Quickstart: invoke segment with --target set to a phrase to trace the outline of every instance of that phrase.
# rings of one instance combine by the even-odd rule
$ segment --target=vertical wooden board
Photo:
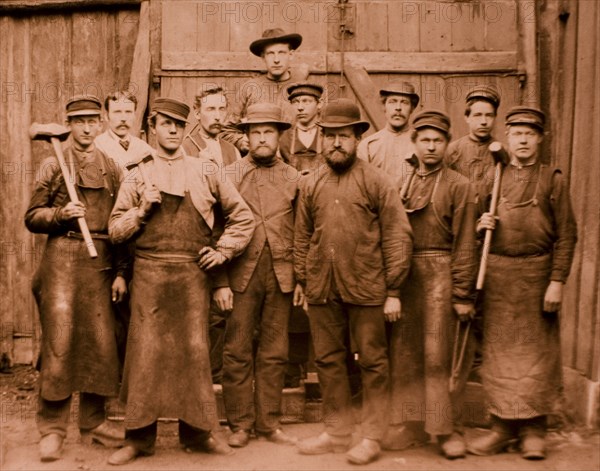
[[[420,4],[421,11],[420,44],[420,50],[423,52],[430,52],[432,51],[443,52],[451,50],[451,23],[444,17],[445,11],[443,2],[426,1]]]
[[[151,51],[152,65],[153,73],[161,68],[162,47],[162,25],[163,21],[162,16],[162,12],[163,8],[162,4],[162,0],[148,0],[150,8],[150,39]],[[153,95],[158,90],[159,84],[157,83],[153,83],[151,100],[155,97]]]
[[[72,74],[75,85],[74,94],[91,94],[101,97],[107,88],[105,67],[107,51],[106,43],[106,14],[100,13],[85,12],[72,14],[72,40],[71,44]]]
[[[176,1],[162,2],[162,37],[161,46],[163,52],[170,51],[168,52],[177,51],[181,52],[188,51],[196,51],[198,41],[197,36],[197,32],[198,23],[197,18],[198,10],[197,3],[186,0],[181,1]]]
[[[484,32],[485,28],[484,21],[480,14],[476,14],[475,11],[484,8],[481,3],[457,3],[444,3],[444,18],[451,23],[451,34],[452,42],[451,47],[453,51],[480,51],[485,49],[485,36]]]
[[[113,72],[115,83],[115,89],[125,89],[129,87],[129,83],[133,61],[135,60],[134,55],[134,50],[137,39],[139,24],[139,11],[129,11],[116,11],[116,48],[114,62],[117,70]],[[113,90],[108,90],[109,93]]]
[[[303,36],[303,41],[301,47],[301,51],[321,51],[325,53],[327,49],[327,28],[328,24],[324,14],[324,4],[319,2],[315,2],[297,3],[289,2],[289,5],[295,5],[295,7],[285,7],[284,13],[291,19],[291,15],[300,16],[297,21],[293,24],[295,32]]]
[[[453,140],[468,134],[468,128],[464,119],[465,102],[464,98],[469,86],[469,82],[485,83],[483,77],[463,77],[451,76],[444,79],[443,96],[448,116],[451,118],[451,132]]]
[[[388,2],[388,46],[390,51],[395,51],[412,52],[420,50],[420,27],[421,23],[420,16],[420,3],[414,2],[401,1],[399,2]]]
[[[485,28],[485,49],[489,51],[498,51],[515,50],[518,38],[517,21],[517,0],[500,0],[491,2],[481,2],[474,10],[475,14],[479,13],[484,22]]]
[[[356,5],[356,51],[388,51],[388,3],[370,2],[368,3],[360,3]]]
[[[323,13],[327,26],[327,50],[330,52],[339,52],[342,48],[342,37],[340,33],[341,16],[341,10],[336,2],[325,2],[323,8]],[[357,17],[357,4],[349,2],[345,7],[345,22],[346,26],[356,33]],[[352,35],[345,34],[343,44],[344,51],[356,51],[356,34]]]
[[[240,9],[239,12],[226,18],[225,24],[229,26],[229,51],[237,51],[248,52],[250,55],[249,46],[251,42],[261,37],[263,32],[262,23],[262,16],[260,19],[249,22],[242,21],[242,12]],[[260,62],[260,57],[255,59]]]
[[[423,108],[439,110],[444,112],[446,111],[445,92],[445,81],[441,76],[433,75],[421,75],[421,103]]]
[[[197,41],[196,50],[202,52],[211,52],[219,50],[224,51],[228,51],[230,47],[229,42],[229,24],[225,21],[223,21],[222,16],[219,12],[220,9],[215,2],[198,2],[196,15],[197,21]],[[224,6],[221,3],[221,8]]]

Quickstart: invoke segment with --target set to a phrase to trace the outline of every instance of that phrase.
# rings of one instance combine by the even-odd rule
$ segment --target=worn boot
[[[51,433],[42,437],[39,444],[40,458],[42,462],[48,462],[58,460],[61,456],[64,438],[64,437],[56,433]]]
[[[466,447],[464,438],[462,434],[456,431],[449,435],[440,435],[437,437],[439,445],[443,455],[448,459],[453,459],[464,458],[466,454]]]
[[[512,428],[511,421],[502,419],[496,416],[492,415],[492,422],[493,424],[491,430],[485,435],[470,441],[467,446],[467,451],[472,454],[482,456],[494,455],[501,452],[507,448],[516,438]]]
[[[520,427],[519,431],[521,454],[523,458],[531,460],[540,460],[545,459],[546,455],[545,441],[546,429],[546,416],[540,416],[527,421]]]

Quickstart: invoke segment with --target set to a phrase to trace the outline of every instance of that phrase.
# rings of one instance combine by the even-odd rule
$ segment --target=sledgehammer
[[[78,203],[79,201],[69,170],[66,164],[64,156],[60,142],[66,140],[70,133],[69,129],[57,123],[42,124],[34,123],[30,127],[29,132],[31,140],[42,140],[50,142],[52,144],[63,176],[70,200],[74,203]],[[89,254],[91,258],[97,258],[98,254],[85,219],[81,217],[77,219],[79,226],[82,235]]]

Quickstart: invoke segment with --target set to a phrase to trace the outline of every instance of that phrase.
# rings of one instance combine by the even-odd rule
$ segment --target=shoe
[[[464,439],[462,435],[457,432],[454,432],[450,435],[442,435],[438,436],[438,443],[444,456],[448,459],[453,459],[464,458],[466,455],[466,447]]]
[[[61,457],[62,450],[64,437],[56,433],[51,433],[42,437],[39,444],[40,458],[42,462],[49,462],[57,460]]]
[[[98,443],[106,447],[111,448],[122,447],[125,439],[125,430],[123,426],[109,421],[103,421],[101,424],[94,428],[89,430],[80,430],[80,433],[82,441],[88,443]]]
[[[397,451],[412,448],[421,447],[425,445],[429,442],[429,436],[424,430],[424,422],[407,422],[406,424],[398,425],[390,425],[381,443],[382,450],[393,450]]]
[[[250,434],[248,430],[240,429],[229,436],[228,441],[228,445],[231,447],[239,448],[247,446],[250,438]]]
[[[230,455],[234,453],[234,451],[229,445],[225,443],[220,439],[216,437],[212,434],[208,434],[206,438],[196,444],[184,447],[186,452],[200,452],[213,454],[226,455]]]
[[[521,456],[526,459],[531,460],[542,460],[546,458],[545,435],[545,430],[535,427],[524,426],[520,431],[521,443],[520,442],[521,450]]]
[[[380,444],[375,440],[363,438],[361,442],[348,451],[345,456],[350,463],[361,465],[367,464],[377,459],[381,452]]]
[[[467,451],[472,454],[480,456],[487,456],[499,453],[505,450],[515,439],[512,435],[505,434],[496,430],[492,430],[485,435],[469,442],[467,446]]]
[[[297,438],[292,436],[288,435],[280,429],[276,429],[276,430],[270,433],[266,434],[257,434],[258,436],[267,440],[273,443],[283,445],[295,445],[297,442]]]
[[[107,460],[108,464],[118,466],[127,464],[135,460],[141,453],[139,449],[134,446],[130,445],[126,445],[113,453]]]
[[[313,437],[299,441],[297,444],[298,451],[302,454],[311,455],[330,453],[341,453],[345,452],[349,449],[352,439],[351,435],[340,437],[336,437],[331,435],[326,432],[322,432],[319,436]]]

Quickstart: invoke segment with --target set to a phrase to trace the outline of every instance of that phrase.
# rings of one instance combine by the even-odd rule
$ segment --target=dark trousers
[[[126,429],[126,445],[133,446],[144,454],[153,454],[157,435],[157,420],[149,425],[144,427],[133,429]],[[192,447],[196,445],[200,445],[207,439],[211,432],[199,429],[192,426],[181,420],[180,419],[178,424],[179,432],[179,440],[182,445],[188,447]]]
[[[45,436],[51,433],[56,433],[64,437],[66,437],[70,413],[71,401],[72,395],[60,401],[50,401],[45,399],[40,395],[38,399],[37,426],[41,435]],[[84,431],[92,429],[101,424],[105,419],[105,397],[96,394],[81,392],[80,396],[78,416],[78,423],[80,430]]]
[[[352,434],[354,421],[351,403],[351,393],[347,363],[347,337],[349,332],[359,356],[358,362],[361,372],[363,398],[361,417],[362,437],[381,441],[388,421],[388,406],[389,370],[383,306],[361,306],[344,303],[336,291],[332,290],[325,305],[309,304],[309,317],[315,352],[315,361],[322,393],[324,419],[327,433],[334,436],[346,436]]]
[[[227,313],[220,311],[217,305],[213,300],[211,303],[209,314],[209,342],[210,348],[209,353],[211,366],[212,384],[221,384],[222,380],[223,354],[224,344]]]
[[[222,382],[224,403],[229,424],[233,431],[241,429],[249,430],[254,427],[257,432],[267,434],[277,429],[279,425],[284,374],[288,355],[288,323],[293,295],[292,293],[282,293],[274,272],[269,247],[265,246],[262,251],[258,263],[246,289],[243,293],[234,291],[234,308],[227,320],[223,361],[223,375]],[[256,355],[253,351],[254,332],[258,330]]]

